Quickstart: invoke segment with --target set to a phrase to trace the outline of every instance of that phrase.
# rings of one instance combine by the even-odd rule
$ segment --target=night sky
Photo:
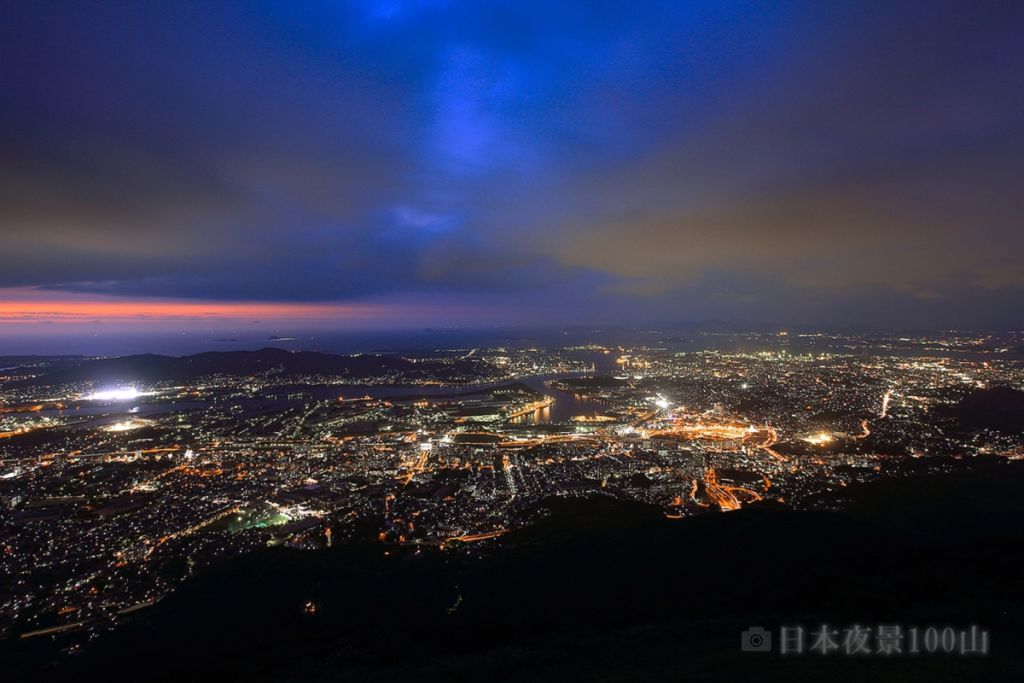
[[[100,324],[126,330],[288,324],[355,329],[434,325],[640,324],[689,320],[728,320],[770,325],[1023,327],[1024,316],[1024,2],[485,2],[4,2],[0,30],[0,335]]]

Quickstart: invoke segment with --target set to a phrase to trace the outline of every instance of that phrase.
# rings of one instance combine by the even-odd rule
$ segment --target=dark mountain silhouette
[[[1024,392],[1010,387],[1001,386],[984,389],[977,389],[964,396],[956,405],[941,409],[939,413],[955,418],[965,429],[991,429],[1007,433],[1024,433]]]
[[[82,359],[58,367],[43,376],[42,381],[53,383],[84,381],[102,382],[133,381],[147,382],[166,381],[186,381],[217,374],[247,376],[270,372],[282,375],[345,375],[353,377],[380,376],[395,372],[423,372],[431,370],[426,364],[417,364],[400,357],[379,355],[345,356],[308,351],[294,352],[273,348],[266,348],[256,351],[235,351],[207,352],[189,356],[177,357],[147,354],[95,359]]]

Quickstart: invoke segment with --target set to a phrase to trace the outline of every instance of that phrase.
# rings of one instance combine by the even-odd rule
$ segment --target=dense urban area
[[[955,333],[903,337],[776,333],[706,333],[683,337],[652,333],[636,344],[536,348],[526,345],[348,356],[274,349],[206,353],[187,357],[0,357],[0,558],[0,633],[6,639],[62,638],[71,652],[161,599],[206,566],[270,545],[309,550],[352,542],[378,542],[385,553],[408,556],[429,547],[446,553],[483,554],[504,535],[539,521],[549,499],[603,496],[655,505],[671,520],[779,503],[799,509],[842,509],[847,486],[907,472],[965,467],[978,455],[1024,458],[1022,336]]]

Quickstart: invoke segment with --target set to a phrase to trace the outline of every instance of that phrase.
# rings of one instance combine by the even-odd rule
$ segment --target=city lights
[[[644,376],[623,375],[600,346],[426,350],[415,360],[267,351],[203,356],[209,372],[183,381],[176,368],[191,372],[195,357],[159,361],[148,385],[120,383],[91,390],[95,381],[50,382],[46,362],[59,371],[61,360],[29,362],[40,379],[4,387],[0,425],[5,451],[17,464],[0,474],[13,517],[8,546],[25,550],[5,557],[12,570],[26,576],[53,562],[62,545],[44,541],[50,533],[71,534],[82,541],[61,555],[60,581],[40,580],[37,590],[48,598],[29,603],[14,595],[0,609],[20,611],[27,635],[73,632],[79,622],[106,624],[102,606],[60,612],[87,585],[119,610],[144,609],[189,579],[192,569],[170,581],[157,569],[171,562],[196,569],[269,546],[336,549],[370,534],[389,557],[430,547],[450,553],[486,554],[509,534],[536,522],[540,501],[600,496],[647,505],[674,520],[767,503],[839,510],[842,499],[831,492],[884,477],[904,460],[926,460],[935,453],[938,468],[950,466],[940,454],[1022,457],[1024,439],[992,433],[967,440],[943,412],[955,409],[958,396],[988,396],[994,391],[977,387],[1021,384],[1021,367],[984,352],[971,338],[921,338],[918,349],[963,346],[986,358],[891,355],[887,338],[830,337],[834,347],[872,347],[874,355],[796,352],[791,337],[755,352],[622,346],[622,353]],[[164,408],[120,405],[150,395],[165,397]],[[35,432],[61,434],[60,441],[34,440]],[[993,394],[999,402],[1014,401],[1013,389]],[[83,398],[98,405],[61,408]],[[748,387],[774,387],[762,395]]]

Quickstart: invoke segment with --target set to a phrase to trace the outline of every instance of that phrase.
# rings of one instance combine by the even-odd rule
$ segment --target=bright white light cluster
[[[105,427],[105,431],[112,432],[121,432],[135,430],[152,424],[152,422],[148,420],[136,419],[131,419],[124,421],[113,423]]]
[[[106,401],[125,401],[134,399],[142,395],[136,388],[132,387],[123,388],[109,389],[93,393],[84,397],[85,400]]]

